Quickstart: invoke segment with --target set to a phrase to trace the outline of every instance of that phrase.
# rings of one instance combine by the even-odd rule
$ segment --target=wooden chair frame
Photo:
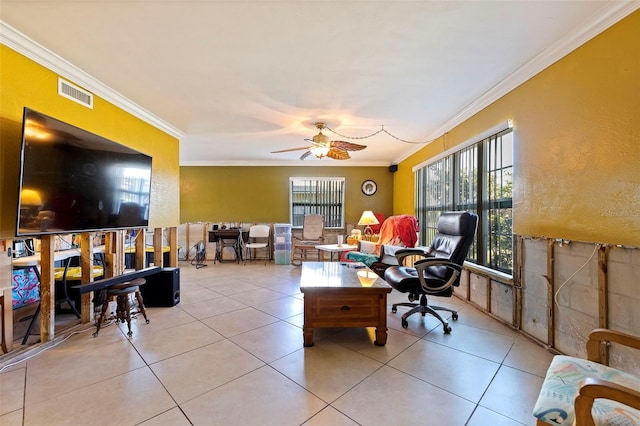
[[[615,401],[636,409],[640,410],[640,392],[616,383],[594,377],[585,379],[580,386],[574,403],[575,417],[575,425],[582,426],[595,426],[594,420],[592,416],[592,409],[595,399],[601,398]],[[588,360],[609,366],[608,349],[612,342],[635,349],[640,349],[640,337],[635,336],[620,332],[607,329],[595,329],[590,333],[586,346]],[[546,422],[537,419],[537,426],[547,426]]]

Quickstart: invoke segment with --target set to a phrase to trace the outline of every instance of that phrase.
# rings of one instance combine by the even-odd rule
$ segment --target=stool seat
[[[126,320],[128,327],[128,336],[132,337],[131,322],[131,313],[130,295],[134,294],[138,304],[138,311],[132,314],[141,313],[144,317],[147,324],[150,322],[147,316],[142,296],[139,287],[147,282],[144,278],[138,278],[133,280],[112,286],[106,289],[106,295],[103,302],[100,318],[98,319],[96,332],[92,336],[97,337],[109,305],[110,300],[114,297],[116,298],[116,319],[124,323]]]
[[[108,289],[107,293],[108,295],[113,296],[124,295],[136,292],[140,291],[139,290],[139,286],[128,286],[130,287]]]
[[[107,290],[118,289],[127,288],[127,287],[144,285],[147,281],[143,278],[136,278],[136,279],[126,282],[119,284],[114,285],[108,288],[110,289]]]

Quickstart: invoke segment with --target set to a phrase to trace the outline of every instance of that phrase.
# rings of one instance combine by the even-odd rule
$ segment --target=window
[[[148,210],[150,202],[149,194],[150,188],[150,170],[133,167],[116,167],[114,172],[119,182],[118,193],[117,197],[120,201],[114,207],[113,214],[118,214],[121,203],[134,203],[143,206],[144,210],[141,216],[148,220]]]
[[[469,252],[467,260],[499,271],[511,274],[513,270],[512,197],[513,179],[513,138],[512,129],[508,128],[416,169],[415,168],[416,206],[416,213],[420,226],[420,244],[426,244],[432,240],[436,232],[437,220],[441,212],[453,210],[460,211],[466,210],[477,214],[479,219],[476,239]]]
[[[344,198],[345,178],[292,178],[290,180],[290,218],[293,227],[302,227],[304,216],[308,214],[320,214],[324,215],[326,228],[344,228]]]

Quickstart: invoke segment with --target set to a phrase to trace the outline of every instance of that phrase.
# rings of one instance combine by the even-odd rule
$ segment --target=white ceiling
[[[180,138],[181,165],[389,165],[397,162],[424,145],[401,142],[384,133],[362,140],[349,139],[384,129],[402,139],[415,142],[428,141],[442,134],[640,6],[638,1],[393,1],[155,0],[119,1],[97,0],[1,0],[2,42],[45,63],[74,82],[127,109]],[[312,123],[322,120],[345,137],[326,132],[331,138],[366,144],[368,149],[351,153],[352,159],[343,161],[310,157],[300,162],[302,151],[274,154],[270,151],[307,146],[305,140],[318,132]]]

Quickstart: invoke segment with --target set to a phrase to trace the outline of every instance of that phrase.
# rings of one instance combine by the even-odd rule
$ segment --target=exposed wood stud
[[[514,280],[512,301],[513,300],[512,322],[514,327],[519,330],[522,324],[522,309],[523,300],[522,302],[523,270],[524,260],[523,255],[524,239],[520,236],[516,236],[515,239],[514,273],[513,280]]]
[[[136,229],[135,246],[135,260],[134,262],[136,270],[142,269],[147,266],[146,263],[145,230],[143,229]]]
[[[488,277],[485,278],[486,282],[486,297],[485,308],[487,312],[492,313],[491,298],[492,300],[492,280]]]
[[[555,241],[552,239],[547,239],[547,272],[545,277],[547,280],[547,323],[548,335],[547,340],[550,347],[555,347],[555,317],[554,294],[555,290],[554,285],[554,266],[555,260],[554,256],[555,250]]]
[[[83,231],[80,236],[81,264],[82,271],[81,284],[85,284],[93,282],[93,242],[91,234]],[[82,323],[89,323],[91,320],[91,293],[86,293],[81,296],[81,304],[80,311]]]
[[[163,228],[154,228],[153,240],[154,248],[154,261],[155,265],[161,267],[159,268],[164,268],[163,243]]]
[[[609,323],[608,318],[608,268],[607,264],[610,247],[607,245],[599,245],[598,250],[598,311],[599,315],[598,322],[600,328],[608,328]]]
[[[41,289],[40,299],[41,317],[41,323],[40,336],[41,342],[47,342],[53,339],[55,331],[55,303],[54,260],[54,235],[43,235],[41,239],[41,249],[40,253],[41,259],[40,263]]]
[[[13,327],[12,292],[12,281],[11,277],[12,273],[11,254],[10,250],[12,246],[12,241],[8,240],[0,240],[0,295],[2,298],[1,310],[0,314],[1,340],[2,351],[6,353],[13,349]]]
[[[177,227],[168,227],[170,252],[169,261],[169,267],[178,267],[178,246],[177,231]]]

